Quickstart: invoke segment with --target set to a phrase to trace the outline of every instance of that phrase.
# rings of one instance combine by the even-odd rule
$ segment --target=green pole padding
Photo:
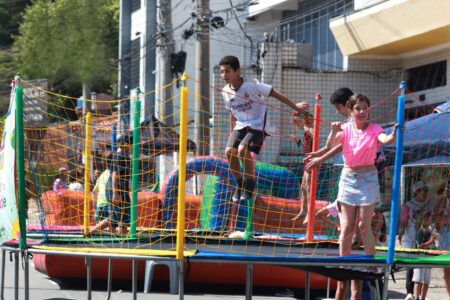
[[[136,99],[134,108],[133,131],[133,137],[132,160],[132,176],[131,180],[132,190],[131,204],[130,221],[130,238],[135,240],[136,236],[137,216],[138,194],[139,173],[140,139],[140,119],[141,101]]]
[[[248,240],[253,237],[253,227],[252,222],[253,204],[253,197],[246,199],[247,203],[247,217],[245,233],[243,238],[246,240]]]
[[[213,200],[215,196],[217,184],[219,178],[216,176],[208,175],[205,182],[202,197],[200,213],[200,225],[203,230],[210,230],[212,225],[213,207]]]
[[[26,249],[26,206],[25,183],[25,176],[24,153],[24,138],[23,115],[23,89],[21,85],[20,78],[18,75],[15,79],[16,85],[16,131],[16,161],[18,184],[18,199],[19,215],[20,239],[19,243],[21,251]]]

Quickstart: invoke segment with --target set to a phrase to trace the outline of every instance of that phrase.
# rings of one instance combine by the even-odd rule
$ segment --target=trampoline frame
[[[186,151],[185,142],[186,135],[180,134],[180,174],[178,194],[178,209],[177,238],[177,252],[176,257],[169,257],[145,255],[134,255],[103,253],[75,252],[28,248],[26,244],[26,223],[24,219],[24,166],[18,163],[19,184],[19,213],[21,229],[21,237],[19,247],[13,247],[6,245],[1,245],[2,253],[2,268],[1,297],[4,298],[5,256],[7,251],[14,256],[14,287],[15,299],[19,299],[19,252],[22,257],[25,272],[24,287],[25,299],[29,300],[29,254],[42,254],[77,257],[83,257],[86,263],[87,299],[92,299],[92,268],[91,264],[92,258],[108,258],[108,283],[107,290],[108,294],[106,299],[110,299],[112,284],[112,259],[127,259],[132,261],[132,289],[133,299],[137,299],[137,260],[178,261],[179,283],[179,299],[184,299],[184,274],[183,267],[186,260],[204,263],[237,263],[247,265],[246,280],[246,299],[251,299],[252,295],[253,265],[258,264],[284,266],[296,266],[323,267],[325,261],[318,258],[314,260],[290,261],[286,259],[281,261],[271,257],[264,257],[264,260],[256,260],[243,256],[238,259],[234,257],[227,258],[223,257],[216,257],[204,258],[194,256],[187,258],[183,256],[184,240],[184,203],[181,199],[184,194],[184,177],[186,172],[185,167],[185,157]],[[395,240],[396,236],[398,196],[400,187],[401,161],[403,134],[401,130],[403,126],[403,118],[404,92],[405,86],[403,81],[401,85],[402,94],[399,98],[399,104],[397,120],[401,127],[397,129],[397,146],[396,167],[397,173],[394,174],[393,197],[391,212],[391,218],[388,254],[386,260],[372,261],[350,258],[344,261],[326,261],[326,266],[360,266],[363,261],[365,266],[384,268],[384,281],[382,299],[387,299],[389,276],[394,267],[440,267],[440,264],[395,262]],[[18,138],[18,147],[17,162],[23,164],[23,130],[20,121],[17,125]],[[305,299],[309,300],[309,271],[307,271],[307,282],[305,288]],[[18,86],[17,104],[22,102],[21,95],[22,87]],[[23,122],[19,105],[16,111],[18,120]],[[136,235],[136,225],[134,221],[131,225],[131,234]],[[187,101],[187,90],[183,90],[182,96],[182,101]],[[138,194],[133,194],[135,202]],[[84,228],[86,233],[87,224],[85,221]],[[179,121],[183,126],[188,123]],[[136,211],[131,211],[134,216],[136,216]],[[181,109],[185,114],[187,109]],[[182,78],[183,82],[188,78]],[[133,192],[138,191],[134,187]],[[133,164],[133,169],[137,168]]]
[[[3,255],[2,260],[2,276],[5,271],[5,256],[6,252],[13,253],[15,258],[15,279],[14,283],[15,299],[18,299],[19,277],[19,252],[23,253],[22,258],[25,268],[25,281],[24,283],[25,299],[29,300],[29,258],[28,254],[41,254],[65,256],[78,257],[83,257],[86,263],[87,299],[92,299],[92,275],[91,262],[92,258],[99,258],[108,259],[107,294],[106,300],[110,298],[112,287],[112,268],[114,259],[126,259],[132,261],[132,289],[133,299],[137,299],[137,273],[136,260],[143,260],[168,261],[178,260],[179,283],[179,299],[184,299],[184,272],[183,267],[186,260],[199,263],[243,264],[247,265],[246,278],[246,291],[245,295],[246,299],[251,299],[253,290],[252,286],[253,276],[253,265],[257,264],[266,265],[273,265],[287,267],[310,266],[310,267],[319,266],[323,266],[323,262],[315,261],[304,261],[300,262],[278,261],[276,259],[259,261],[242,259],[238,260],[234,259],[215,259],[214,257],[208,258],[196,258],[195,255],[191,257],[179,260],[174,257],[151,256],[118,254],[106,254],[83,252],[74,253],[70,252],[46,250],[29,248],[25,252],[17,248],[6,246],[1,246]],[[305,295],[305,299],[309,299],[309,292],[310,286],[309,275],[310,271],[306,271]],[[366,266],[382,267],[386,267],[385,262],[372,263],[367,263]],[[357,260],[353,262],[349,261],[344,264],[348,266],[360,266],[361,262]],[[342,266],[343,262],[330,262],[326,265],[333,266]],[[4,296],[4,275],[1,283],[1,295]]]
[[[83,252],[68,252],[53,250],[46,250],[29,248],[25,251],[21,251],[19,247],[14,247],[2,245],[2,267],[1,298],[4,299],[4,282],[6,253],[8,252],[14,256],[14,291],[15,299],[19,299],[19,253],[22,253],[22,257],[25,275],[24,278],[24,299],[29,300],[29,254],[42,254],[75,257],[84,257],[86,264],[87,299],[92,299],[92,273],[91,262],[93,258],[97,258],[108,259],[107,294],[106,299],[110,299],[112,287],[112,262],[114,259],[131,260],[132,264],[132,289],[133,299],[137,299],[137,270],[136,261],[140,260],[169,261],[178,260],[179,283],[179,291],[178,293],[179,299],[184,299],[184,272],[183,267],[186,260],[193,262],[200,263],[241,264],[247,265],[245,289],[245,299],[251,299],[253,291],[252,283],[253,281],[253,266],[257,264],[261,265],[271,265],[285,267],[323,267],[323,262],[305,260],[300,262],[296,261],[283,261],[266,257],[262,260],[255,260],[249,259],[244,256],[240,259],[231,258],[227,259],[222,257],[219,258],[212,256],[208,258],[193,256],[179,260],[174,257],[118,254],[106,254]],[[363,266],[372,267],[379,267],[384,268],[384,274],[383,295],[387,295],[387,284],[392,267],[384,261],[376,262],[365,262]],[[440,267],[440,265],[425,263],[414,263],[394,262],[394,268],[419,267],[426,267],[433,268]],[[310,288],[309,273],[314,271],[306,271],[305,294],[305,299],[310,299]],[[350,258],[345,264],[347,266],[361,266],[361,262],[359,259],[352,262]],[[327,266],[341,267],[344,262],[327,262]]]

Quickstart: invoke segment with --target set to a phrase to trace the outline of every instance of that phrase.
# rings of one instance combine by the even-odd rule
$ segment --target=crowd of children
[[[126,134],[119,137],[117,141],[117,151],[113,153],[106,149],[102,154],[97,165],[102,169],[94,171],[93,194],[95,211],[94,220],[98,223],[89,229],[89,235],[96,233],[105,233],[121,235],[126,235],[129,225],[130,219],[130,210],[131,206],[129,193],[130,189],[131,169],[130,147],[132,143],[132,137]],[[63,190],[67,190],[81,192],[85,191],[82,183],[84,176],[84,169],[77,169],[72,171],[69,177],[70,184],[67,184],[67,169],[62,167],[55,178],[52,189],[56,192]]]

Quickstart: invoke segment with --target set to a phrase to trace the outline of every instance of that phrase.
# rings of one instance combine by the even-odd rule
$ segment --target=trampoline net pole
[[[16,151],[17,155],[16,162],[18,181],[18,186],[19,224],[21,234],[20,241],[20,249],[25,251],[26,247],[26,221],[25,217],[26,213],[26,209],[25,182],[24,149],[24,138],[23,115],[23,89],[20,83],[20,77],[16,76],[16,121],[17,138],[16,143]]]
[[[246,200],[247,208],[247,217],[245,230],[244,235],[244,239],[247,240],[251,238],[252,238],[253,234],[253,209],[254,205],[255,197],[252,197]]]
[[[132,160],[132,176],[131,180],[132,190],[131,204],[130,221],[130,238],[134,239],[136,238],[137,216],[138,195],[139,181],[139,167],[140,145],[140,120],[141,102],[138,97],[135,102],[134,112],[133,127],[133,137]],[[139,98],[139,93],[137,93],[137,94]]]
[[[85,141],[84,164],[84,211],[83,224],[84,234],[87,235],[89,234],[90,218],[90,175],[91,167],[90,169],[91,157],[91,142],[92,132],[91,125],[92,127],[91,118],[91,114],[89,111],[86,115],[85,124],[86,124],[85,129],[85,133],[86,137]]]
[[[315,214],[315,206],[317,187],[318,173],[318,169],[316,168],[311,171],[310,193],[309,195],[309,199],[308,216],[307,214],[308,222],[306,236],[306,241],[310,242],[313,241],[314,220]],[[316,151],[319,149],[320,137],[320,122],[321,106],[320,102],[321,98],[320,94],[316,94],[316,100],[314,116],[314,127],[313,144],[312,151]],[[302,199],[302,201],[306,201],[306,199]]]
[[[397,117],[397,122],[398,126],[396,134],[396,146],[394,168],[394,174],[392,186],[392,192],[390,230],[389,234],[388,247],[387,264],[392,265],[394,261],[395,248],[397,228],[398,216],[399,203],[400,189],[400,183],[402,167],[403,153],[403,135],[404,119],[405,97],[405,89],[406,85],[404,81],[402,81],[400,86],[401,94],[398,98]]]
[[[19,210],[19,224],[21,236],[20,237],[20,249],[25,250],[27,246],[26,243],[27,239],[26,232],[26,225],[25,214],[26,204],[27,200],[25,196],[25,177],[24,154],[24,141],[23,118],[23,89],[20,83],[20,77],[16,75],[16,128],[17,132],[16,141],[16,152],[17,156],[16,160],[17,174],[17,179]]]
[[[178,199],[177,222],[177,231],[176,258],[179,260],[183,259],[184,241],[185,219],[185,192],[186,170],[187,135],[188,117],[188,88],[184,86],[181,87],[180,102],[180,124],[179,147],[179,156],[178,189]],[[187,78],[187,75],[183,73],[183,84]]]

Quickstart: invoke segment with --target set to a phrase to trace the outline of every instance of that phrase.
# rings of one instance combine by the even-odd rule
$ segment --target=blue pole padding
[[[394,259],[396,239],[398,220],[400,193],[401,178],[403,154],[403,136],[404,120],[405,98],[405,91],[406,85],[404,80],[400,83],[401,94],[398,98],[397,117],[397,122],[398,126],[396,130],[396,145],[394,169],[394,173],[392,189],[391,204],[391,210],[390,229],[388,243],[388,247],[387,264],[391,265],[394,263]]]
[[[112,126],[111,147],[111,153],[115,153],[117,148],[117,139],[116,126],[114,123]]]

